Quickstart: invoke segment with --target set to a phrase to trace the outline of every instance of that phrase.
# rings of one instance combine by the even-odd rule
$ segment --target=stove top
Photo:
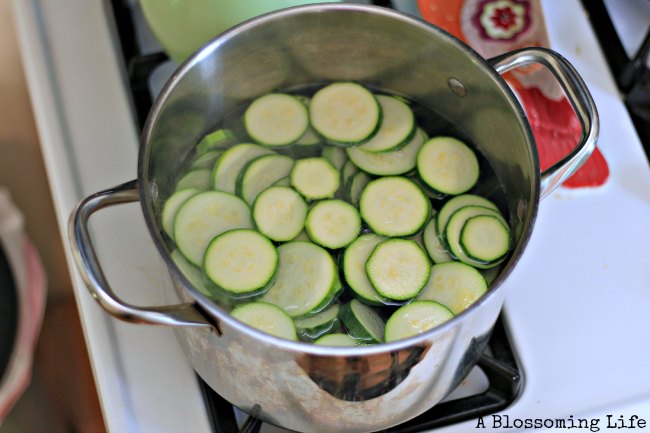
[[[494,367],[486,357],[475,374],[480,396],[493,380],[486,380],[491,368],[518,379],[506,386],[515,396],[492,415],[471,414],[469,420],[455,419],[450,423],[420,425],[416,431],[459,432],[474,429],[482,419],[487,429],[513,431],[545,426],[544,422],[551,419],[592,421],[605,430],[609,414],[615,419],[636,415],[650,421],[650,347],[638,343],[650,340],[650,302],[647,245],[650,240],[650,171],[643,147],[597,41],[600,25],[591,25],[579,0],[543,3],[552,47],[569,59],[589,85],[601,115],[600,148],[610,165],[611,177],[601,188],[580,190],[558,189],[543,201],[528,248],[506,283],[508,294],[501,317],[506,341],[514,350],[506,367]],[[151,101],[137,102],[158,93],[147,78],[154,74],[167,77],[174,68],[146,32],[134,35],[138,50],[129,53],[128,43],[115,30],[121,13],[128,12],[128,19],[139,21],[137,1],[62,0],[55,5],[45,0],[14,1],[25,66],[62,236],[72,207],[83,196],[136,177],[138,131]],[[210,418],[214,399],[217,413],[226,413],[215,396],[202,386],[176,344],[171,330],[116,322],[98,307],[74,272],[73,280],[107,425],[114,432],[235,431],[232,422],[219,430]],[[118,294],[136,305],[163,304],[160,286],[169,283],[136,207],[119,209],[93,223],[93,232],[106,273]],[[260,426],[235,414],[237,426],[253,430]],[[619,7],[623,2],[612,0],[605,7]],[[465,396],[447,402],[457,405]],[[489,355],[499,361],[499,350]],[[644,1],[630,0],[636,6]]]

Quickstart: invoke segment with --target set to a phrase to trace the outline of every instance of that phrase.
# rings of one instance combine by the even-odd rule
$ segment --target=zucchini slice
[[[407,144],[411,139],[416,130],[416,124],[414,114],[408,105],[400,99],[394,97],[383,95],[375,95],[382,109],[382,122],[376,135],[371,139],[365,143],[359,146],[359,149],[369,152],[377,153],[395,151]]]
[[[408,178],[394,176],[378,178],[368,183],[361,195],[359,205],[361,216],[373,232],[385,236],[392,237],[409,236],[420,230],[428,220],[431,212],[431,204],[429,199],[417,185]]]
[[[205,169],[212,170],[216,161],[220,155],[225,151],[222,150],[210,150],[198,155],[191,161],[190,166],[190,170],[195,169]],[[211,179],[210,181],[210,187],[211,185]]]
[[[338,303],[335,303],[321,312],[309,317],[301,319],[295,319],[294,322],[299,336],[311,340],[316,339],[334,330],[338,324],[339,320],[339,312],[340,308]]]
[[[380,176],[393,175],[401,175],[409,172],[416,167],[416,160],[418,152],[426,139],[426,133],[422,130],[418,128],[415,134],[408,144],[399,150],[382,153],[373,153],[364,151],[357,147],[351,147],[346,149],[347,155],[352,162],[362,170],[371,174]]]
[[[253,207],[253,219],[258,230],[273,241],[280,242],[288,241],[296,238],[303,229],[307,215],[308,209],[307,205],[301,195],[292,188],[284,186],[272,186],[258,195]]]
[[[260,144],[267,146],[283,147],[292,144],[301,138],[306,132],[309,126],[309,117],[307,107],[297,98],[288,94],[276,93],[271,93],[260,97],[253,101],[244,114],[244,124],[248,135]]]
[[[321,156],[327,160],[337,171],[341,171],[344,165],[348,159],[345,149],[337,146],[327,145],[322,149]]]
[[[459,314],[481,297],[487,291],[488,287],[486,280],[480,272],[472,266],[459,262],[454,261],[445,263],[435,264],[431,269],[431,273],[428,282],[417,297],[417,300],[429,300],[438,302],[444,305],[448,308],[455,314]]]
[[[357,145],[367,141],[375,135],[379,129],[382,119],[381,107],[372,93],[359,84],[348,82],[341,82],[331,84],[319,90],[313,95],[310,105],[310,123],[316,132],[325,138],[329,143],[345,146]]]
[[[233,131],[228,129],[219,129],[205,135],[196,146],[196,151],[197,155],[201,155],[207,152],[218,149],[222,149],[229,145],[235,138],[235,135]]]
[[[503,261],[506,256],[504,255],[497,259],[492,261],[488,261],[478,260],[468,256],[461,244],[461,233],[466,223],[470,218],[478,216],[491,216],[500,220],[507,227],[507,223],[498,210],[491,209],[478,206],[466,206],[454,212],[446,226],[445,235],[446,242],[449,248],[450,254],[462,262],[482,269],[489,268],[497,265]]]
[[[372,233],[368,233],[360,236],[346,248],[342,260],[343,275],[347,285],[352,291],[353,295],[365,303],[374,306],[379,306],[392,303],[391,301],[379,295],[372,285],[368,277],[366,270],[366,263],[375,247],[387,238]]]
[[[325,346],[346,347],[352,347],[360,344],[354,338],[347,334],[338,333],[331,334],[325,335],[314,341],[314,344]]]
[[[423,234],[423,240],[425,248],[429,256],[434,263],[442,263],[452,261],[453,259],[449,254],[437,231],[437,223],[436,225],[437,215],[434,215],[425,227]]]
[[[445,306],[439,303],[432,301],[416,301],[401,307],[393,313],[386,323],[385,332],[385,341],[389,342],[408,338],[423,333],[440,325],[453,318],[454,314]]]
[[[358,207],[361,195],[363,191],[367,185],[372,179],[367,173],[363,172],[359,172],[354,175],[350,181],[348,189],[348,199],[352,205]]]
[[[318,201],[309,211],[305,223],[305,228],[310,239],[314,242],[324,247],[331,249],[337,249],[345,247],[357,238],[361,229],[361,219],[356,208],[350,204],[344,201],[336,199]]]
[[[267,333],[271,335],[289,340],[298,341],[296,330],[292,319],[280,308],[274,305],[263,302],[252,302],[238,306],[231,311],[231,315],[236,319],[252,327]]]
[[[248,229],[235,229],[216,236],[207,247],[203,262],[203,269],[208,281],[221,291],[234,298],[238,299],[261,294],[267,289],[275,274],[278,266],[278,254],[275,247],[270,240],[256,230]]]
[[[211,173],[209,169],[191,169],[184,174],[178,181],[176,185],[176,191],[192,188],[200,190],[209,190],[211,187]]]
[[[510,248],[510,230],[508,226],[504,224],[502,218],[498,218],[490,215],[478,215],[467,219],[460,233],[460,244],[467,256],[471,259],[483,262],[490,263],[498,260],[507,254]]]
[[[331,304],[331,303],[339,293],[341,288],[336,266],[330,254],[321,247],[312,243],[300,241],[292,241],[278,247],[279,264],[275,279],[269,290],[260,299],[278,306],[288,313],[291,317],[296,318],[318,313]]]
[[[162,212],[161,219],[163,230],[173,241],[174,231],[174,221],[179,207],[192,196],[200,192],[200,190],[195,188],[187,188],[189,189],[176,190],[165,202]]]
[[[339,172],[324,158],[320,157],[304,158],[296,161],[290,174],[291,185],[304,197],[308,200],[313,200],[329,198],[333,198],[340,185],[340,179]]]
[[[240,143],[225,151],[216,162],[212,174],[212,181],[214,189],[227,192],[234,194],[236,191],[236,185],[241,171],[249,162],[261,156],[265,155],[276,154],[273,150],[255,144],[247,143]]]
[[[437,215],[436,228],[441,240],[444,240],[445,230],[450,217],[459,209],[466,206],[479,206],[497,210],[499,209],[493,202],[481,196],[473,194],[464,194],[452,198],[445,203]]]
[[[222,233],[237,228],[252,228],[251,213],[247,204],[240,198],[232,194],[220,191],[204,191],[192,196],[181,205],[176,214],[174,222],[174,237],[177,247],[190,263],[197,266],[201,266],[206,248],[212,239]]]
[[[176,265],[180,271],[187,279],[199,292],[208,297],[214,299],[214,295],[205,283],[201,269],[189,263],[178,249],[174,249],[171,253],[170,256],[172,260]]]
[[[282,155],[274,154],[261,156],[249,162],[240,174],[236,186],[236,193],[246,201],[249,205],[253,204],[258,194],[283,178],[288,176],[294,164],[294,160],[288,156]]]
[[[456,195],[464,193],[472,188],[476,183],[479,177],[479,166],[477,157],[473,150],[460,140],[450,137],[434,137],[423,144],[417,156],[417,168],[420,178],[434,190],[446,194]]]
[[[354,299],[341,307],[340,317],[350,336],[359,341],[366,343],[380,343],[384,341],[384,331],[385,323],[377,311],[371,307],[361,303],[358,299]]]
[[[416,297],[428,280],[431,266],[426,254],[415,241],[396,238],[381,242],[376,246],[366,262],[366,271],[371,284],[380,295],[386,298],[397,301],[406,301]]]

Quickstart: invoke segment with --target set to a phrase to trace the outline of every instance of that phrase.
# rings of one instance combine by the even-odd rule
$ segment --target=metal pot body
[[[530,62],[530,52],[487,62],[461,42],[437,28],[401,14],[382,8],[356,5],[332,4],[297,7],[263,16],[231,29],[200,49],[177,70],[156,100],[143,134],[137,181],[85,199],[72,214],[70,233],[79,267],[93,295],[111,315],[135,322],[177,325],[177,337],[198,374],[218,393],[244,411],[253,411],[264,420],[296,431],[349,432],[375,431],[399,424],[422,413],[444,398],[466,375],[478,359],[500,311],[505,293],[501,286],[520,257],[530,235],[540,199],[578,167],[593,149],[597,127],[593,104],[583,84],[562,61],[558,80],[579,102],[574,104],[586,131],[578,151],[541,177],[533,138],[522,109],[499,72]],[[358,81],[410,99],[438,113],[462,131],[489,162],[505,195],[500,206],[510,220],[515,246],[511,256],[488,293],[467,310],[444,325],[413,338],[388,344],[350,348],[323,347],[278,339],[241,324],[191,286],[170,259],[170,249],[160,229],[161,206],[174,189],[175,172],[199,139],[225,116],[257,96],[273,91],[332,81]],[[102,276],[85,225],[93,211],[109,205],[139,199],[150,232],[172,275],[175,293],[185,304],[156,309],[133,307],[118,300]],[[537,51],[532,62],[554,63],[558,55]]]

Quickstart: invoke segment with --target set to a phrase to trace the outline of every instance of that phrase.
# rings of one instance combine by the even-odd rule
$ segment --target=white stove
[[[614,431],[618,425],[650,430],[650,189],[650,166],[579,0],[542,2],[553,49],[566,56],[584,78],[598,106],[601,122],[599,147],[608,162],[611,174],[605,186],[593,189],[559,189],[541,202],[535,229],[523,257],[505,284],[508,293],[503,316],[524,380],[519,398],[502,412],[436,429],[441,432],[467,432],[482,427],[491,431],[513,431],[537,428],[558,431],[568,428],[593,431]],[[106,2],[99,0],[14,0],[22,54],[62,237],[67,240],[67,220],[73,207],[82,197],[136,177],[138,134],[117,39]],[[213,431],[195,373],[183,355],[171,329],[122,323],[108,316],[90,296],[69,259],[74,286],[107,428],[111,432],[183,432],[208,433]],[[101,263],[116,292],[126,300],[137,305],[164,304],[162,285],[170,284],[143,222],[138,203],[102,212],[91,223]],[[630,54],[650,25],[650,3],[642,0],[612,0],[607,3]],[[156,44],[146,37],[145,44]]]

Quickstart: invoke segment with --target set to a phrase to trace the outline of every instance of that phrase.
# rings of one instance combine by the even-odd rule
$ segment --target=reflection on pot
[[[422,344],[405,349],[361,357],[320,356],[305,354],[298,359],[297,363],[320,388],[337,398],[347,401],[363,401],[375,398],[391,391],[408,376],[412,368],[420,362],[431,348],[430,344]]]

